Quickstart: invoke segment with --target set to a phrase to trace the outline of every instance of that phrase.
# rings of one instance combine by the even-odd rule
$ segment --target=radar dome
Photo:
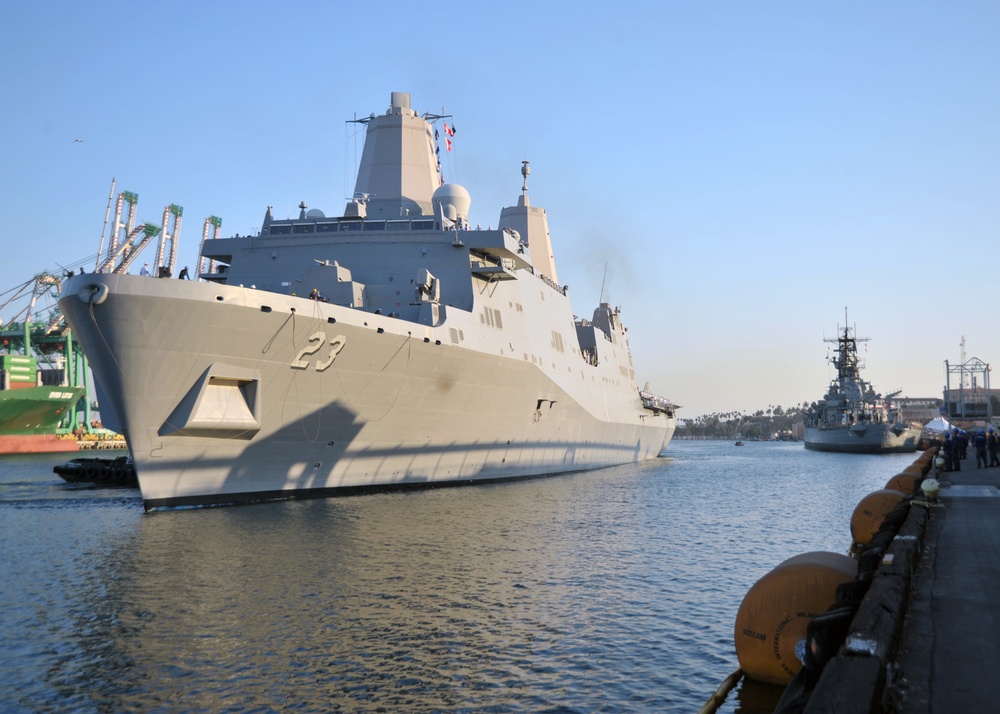
[[[322,219],[326,217],[323,211],[319,209],[309,209],[306,213],[306,218],[317,219]]]
[[[471,198],[469,193],[463,186],[456,184],[443,184],[433,194],[433,202],[435,206],[440,205],[444,210],[444,215],[450,216],[453,210],[455,216],[467,220],[469,211],[471,204]]]

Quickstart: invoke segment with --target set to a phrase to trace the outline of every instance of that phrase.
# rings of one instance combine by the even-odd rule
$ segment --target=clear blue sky
[[[531,160],[530,196],[548,211],[560,281],[569,285],[577,314],[589,316],[599,297],[606,265],[609,301],[622,307],[640,380],[685,406],[682,416],[789,405],[820,398],[832,374],[823,337],[833,337],[847,306],[861,336],[870,336],[865,374],[881,392],[903,389],[906,396],[941,396],[945,359],[958,363],[963,335],[968,356],[1000,363],[1000,322],[993,299],[997,282],[1000,196],[1000,2],[676,2],[508,2],[481,9],[466,3],[358,2],[93,2],[5,3],[0,13],[0,90],[4,106],[0,144],[0,291],[20,283],[38,271],[76,266],[97,252],[111,180],[139,194],[139,219],[158,223],[166,203],[184,206],[179,264],[194,266],[204,217],[221,215],[225,235],[258,227],[268,204],[283,218],[301,202],[337,214],[352,190],[359,139],[345,120],[387,110],[391,91],[409,91],[415,109],[453,114],[456,148],[444,163],[447,180],[465,184],[472,196],[472,222],[496,225],[500,209],[518,198],[521,160]]]

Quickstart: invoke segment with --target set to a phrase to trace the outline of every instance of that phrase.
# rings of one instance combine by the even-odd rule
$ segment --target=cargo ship
[[[22,296],[28,299],[27,307],[0,326],[0,454],[78,451],[79,445],[73,435],[89,423],[89,405],[86,398],[86,361],[60,311],[56,307],[44,314],[35,312],[38,300],[47,296],[56,297],[62,279],[43,272],[19,287],[5,306]]]

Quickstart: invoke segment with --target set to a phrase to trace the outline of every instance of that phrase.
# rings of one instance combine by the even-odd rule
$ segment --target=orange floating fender
[[[761,578],[749,589],[740,606],[735,623],[735,648],[740,666],[748,678],[785,686],[801,668],[805,650],[807,627],[812,618],[827,611],[836,602],[836,590],[840,584],[853,580],[857,574],[857,562],[846,555],[827,552],[810,552],[787,559]]]
[[[879,531],[886,516],[905,498],[906,494],[900,490],[884,489],[869,494],[862,499],[855,509],[851,519],[850,528],[852,537],[855,544],[864,546],[871,542],[874,535]]]
[[[905,494],[910,494],[915,491],[917,483],[922,479],[922,475],[916,475],[905,471],[892,477],[885,485],[885,490],[893,490],[901,492]]]

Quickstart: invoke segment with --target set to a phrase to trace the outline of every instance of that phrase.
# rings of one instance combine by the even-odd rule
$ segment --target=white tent
[[[923,430],[930,432],[944,433],[950,431],[952,427],[943,417],[938,417],[924,425]]]

